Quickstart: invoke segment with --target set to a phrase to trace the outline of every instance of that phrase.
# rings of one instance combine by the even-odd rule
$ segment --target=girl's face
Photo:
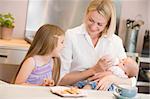
[[[58,36],[58,38],[57,47],[54,49],[52,54],[54,54],[51,56],[55,57],[59,57],[60,52],[61,50],[64,46],[64,35],[60,36]]]
[[[105,17],[104,17],[96,11],[93,11],[89,12],[86,16],[85,21],[86,29],[90,36],[91,36],[94,35],[92,36],[98,35],[99,37],[99,34],[103,31],[107,24],[107,21]]]

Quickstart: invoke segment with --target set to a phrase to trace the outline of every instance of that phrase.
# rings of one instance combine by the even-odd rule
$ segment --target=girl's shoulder
[[[31,63],[35,61],[34,60],[33,57],[30,57],[28,58],[24,61],[29,62]]]
[[[53,64],[53,59],[46,56],[46,57],[43,55],[36,55],[32,57],[31,56],[31,61],[33,61],[35,67],[39,67],[44,66],[48,64],[52,64],[51,65]]]
[[[35,65],[34,58],[32,57],[30,57],[26,59],[23,64],[30,65],[34,66]]]
[[[27,58],[24,62],[23,61],[22,68],[25,70],[33,70],[34,68],[34,61],[32,57]]]

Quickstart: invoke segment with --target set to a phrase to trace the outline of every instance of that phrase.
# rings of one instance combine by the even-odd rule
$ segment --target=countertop
[[[0,39],[0,48],[7,49],[17,49],[24,50],[28,50],[30,46],[30,44],[23,39],[16,39],[6,40]]]
[[[63,97],[61,97],[51,93],[50,91],[50,87],[46,87],[34,86],[24,86],[9,84],[1,81],[0,84],[0,99],[67,99]],[[87,93],[88,93],[86,97],[75,98],[66,98],[68,99],[115,99],[115,97],[112,92],[104,91],[87,90],[86,89]],[[146,99],[150,98],[150,95],[144,94],[138,94],[138,99]]]

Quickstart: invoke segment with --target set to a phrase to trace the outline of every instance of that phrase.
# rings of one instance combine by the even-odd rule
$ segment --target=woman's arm
[[[91,76],[95,74],[95,71],[92,69],[87,69],[89,70],[81,71],[77,71],[71,72],[67,74],[60,80],[59,85],[65,85],[63,86],[67,85],[71,85],[74,84],[79,81],[86,79]]]
[[[114,75],[109,75],[107,76],[106,76],[101,79],[99,79],[99,81],[97,85],[97,89],[102,90],[106,90],[111,86],[109,85],[114,84],[118,85],[123,84],[128,85],[135,86],[133,82],[135,82],[136,85],[136,79],[133,78],[135,77],[131,78],[121,78]]]
[[[79,81],[84,80],[96,74],[96,73],[105,71],[112,63],[110,60],[106,60],[106,59],[102,57],[97,63],[96,65],[86,70],[82,71],[75,71],[67,74],[60,80],[59,85],[70,85],[74,84]]]
[[[111,60],[100,59],[97,63],[97,65],[95,60],[95,63],[96,65],[89,69],[84,71],[75,71],[70,73],[71,64],[73,60],[73,45],[72,43],[74,39],[73,34],[72,35],[71,31],[68,30],[65,34],[64,47],[61,53],[61,67],[60,78],[59,85],[71,85],[81,80],[87,79],[89,77],[93,75],[98,72],[104,71],[104,70],[113,63],[109,62]]]

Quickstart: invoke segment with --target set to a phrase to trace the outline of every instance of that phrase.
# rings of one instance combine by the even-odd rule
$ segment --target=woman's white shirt
[[[62,62],[61,71],[61,76],[72,71],[82,71],[91,67],[95,65],[100,58],[105,55],[111,55],[120,59],[126,58],[126,54],[123,47],[122,41],[116,34],[112,35],[112,37],[102,36],[99,40],[95,48],[93,45],[91,39],[87,32],[86,32],[84,24],[81,25],[75,28],[71,29],[68,30],[65,35],[65,45],[63,51],[62,49],[61,58]]]
[[[126,54],[124,49],[123,46],[122,41],[119,36],[118,36],[114,34],[110,37],[107,37],[107,35],[102,36],[98,41],[96,47],[94,47],[93,43],[92,45],[92,41],[89,35],[86,31],[85,26],[84,24],[81,25],[72,29],[67,30],[66,34],[65,35],[65,42],[64,48],[61,53],[61,61],[62,61],[60,77],[61,78],[67,73],[74,71],[82,71],[87,69],[90,68],[95,65],[100,58],[105,55],[111,55],[112,57],[121,59],[126,58]]]

